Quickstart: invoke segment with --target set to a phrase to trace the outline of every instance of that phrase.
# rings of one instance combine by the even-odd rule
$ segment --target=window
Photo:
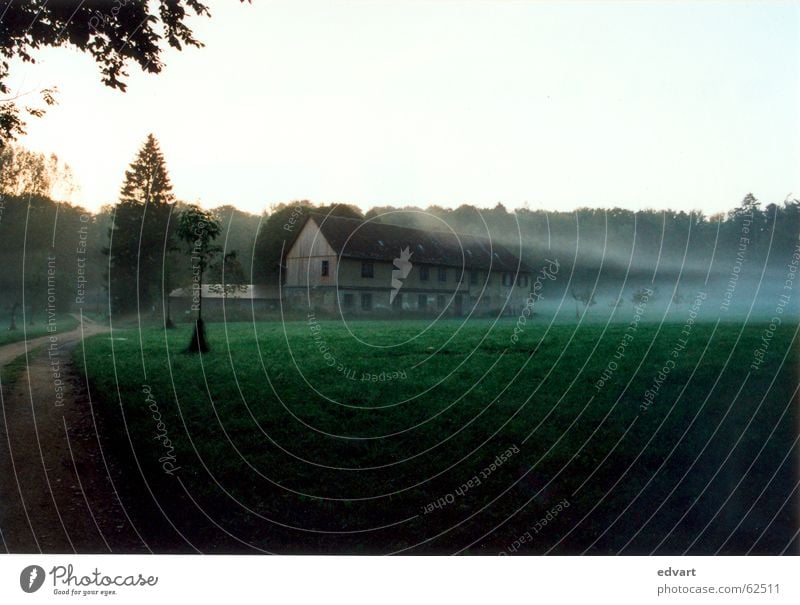
[[[429,268],[427,265],[423,265],[421,266],[420,267],[420,281],[428,281],[429,279]]]
[[[470,276],[470,282],[473,286],[479,282],[479,272],[477,271],[471,271]]]
[[[363,311],[368,311],[372,309],[372,294],[368,293],[362,293],[361,298],[361,307]]]
[[[322,260],[321,263],[321,275],[324,276],[328,276],[329,274],[329,261],[327,260]]]
[[[421,293],[418,297],[418,309],[422,311],[427,309],[428,299],[427,295]]]
[[[438,281],[441,282],[446,282],[447,280],[447,269],[443,267],[439,267],[438,270]]]
[[[517,283],[519,286],[526,287],[528,284],[528,278],[527,274],[519,274],[517,278]]]
[[[502,282],[503,286],[512,286],[513,284],[513,274],[509,273],[503,273]]]
[[[354,298],[352,293],[345,293],[343,296],[343,304],[344,308],[348,309],[352,309],[352,308],[354,304]]]
[[[445,306],[445,296],[443,295],[438,295],[437,298],[437,306],[439,311],[444,310]]]
[[[374,268],[373,261],[369,260],[363,260],[361,266],[361,278],[374,278]]]

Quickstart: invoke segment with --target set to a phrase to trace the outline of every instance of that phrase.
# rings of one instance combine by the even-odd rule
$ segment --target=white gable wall
[[[336,253],[325,238],[313,218],[309,218],[304,224],[298,236],[286,256],[286,269],[285,286],[306,286],[335,285],[336,265]],[[327,260],[329,267],[328,276],[321,276],[322,260]]]

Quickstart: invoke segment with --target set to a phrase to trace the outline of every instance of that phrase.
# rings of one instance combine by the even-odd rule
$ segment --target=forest
[[[538,271],[545,259],[558,260],[563,275],[569,275],[569,295],[585,304],[607,307],[629,302],[641,285],[665,283],[674,303],[683,303],[696,283],[714,286],[721,292],[731,280],[763,284],[762,292],[778,282],[797,245],[800,232],[800,202],[796,199],[763,203],[748,192],[727,213],[708,216],[701,212],[580,208],[573,211],[548,211],[524,207],[510,212],[502,203],[487,209],[465,204],[453,209],[433,205],[423,209],[405,205],[374,207],[365,213],[349,204],[317,204],[304,200],[274,205],[257,216],[227,204],[207,212],[219,227],[205,272],[204,283],[277,284],[280,280],[281,254],[295,235],[283,225],[313,211],[430,229],[449,229],[461,233],[486,236],[516,252],[532,273]],[[55,306],[60,313],[81,310],[102,314],[132,314],[159,319],[167,312],[164,293],[192,283],[191,251],[177,238],[178,216],[191,204],[174,198],[165,160],[151,134],[122,178],[120,198],[95,212],[57,200],[72,189],[70,168],[57,159],[8,145],[0,153],[0,258],[0,316],[34,324],[43,321],[49,287],[56,289]],[[623,279],[632,293],[621,294],[615,287]]]

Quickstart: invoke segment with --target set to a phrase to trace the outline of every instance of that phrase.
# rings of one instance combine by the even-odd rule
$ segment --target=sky
[[[104,87],[92,58],[67,48],[41,50],[36,65],[14,63],[11,82],[23,93],[56,84],[59,103],[40,119],[31,119],[21,145],[57,155],[71,165],[81,190],[74,201],[92,209],[116,201],[125,169],[150,131],[160,140],[177,197],[209,207],[228,203],[253,213],[295,199],[356,204],[364,209],[379,205],[505,206],[566,210],[578,207],[668,208],[714,213],[732,208],[750,191],[766,204],[800,193],[800,3],[591,2],[331,1],[209,1],[213,18],[192,17],[189,23],[206,48],[165,52],[162,74],[142,74],[131,64],[126,94]]]

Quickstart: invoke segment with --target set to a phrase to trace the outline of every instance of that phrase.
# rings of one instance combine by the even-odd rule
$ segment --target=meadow
[[[556,554],[636,554],[780,552],[799,525],[790,491],[798,477],[797,458],[790,455],[798,429],[796,324],[783,323],[764,341],[766,323],[675,322],[520,324],[506,321],[312,321],[207,324],[211,353],[187,355],[190,327],[126,329],[88,339],[73,355],[88,379],[103,441],[121,468],[122,496],[133,520],[161,552],[218,552]],[[763,360],[753,370],[754,355]]]
[[[0,315],[0,346],[11,343],[18,342],[52,334],[54,331],[48,331],[48,325],[46,321],[39,316],[33,324],[23,322],[22,316],[17,316],[16,321],[16,330],[7,330],[10,323],[10,316],[4,316]],[[56,318],[56,333],[68,332],[78,327],[78,321],[71,315],[63,314],[59,313]]]

